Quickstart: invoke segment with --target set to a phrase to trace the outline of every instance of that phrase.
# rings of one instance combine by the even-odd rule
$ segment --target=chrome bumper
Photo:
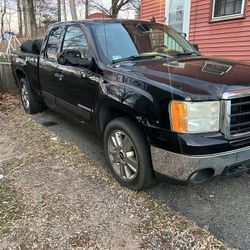
[[[231,151],[224,152],[216,154],[204,155],[189,156],[178,154],[171,152],[152,146],[151,147],[151,152],[153,168],[157,173],[182,181],[187,181],[192,174],[199,170],[205,169],[209,168],[214,170],[214,176],[218,176],[223,174],[225,168],[233,165],[242,163],[250,160],[250,147],[247,147]]]

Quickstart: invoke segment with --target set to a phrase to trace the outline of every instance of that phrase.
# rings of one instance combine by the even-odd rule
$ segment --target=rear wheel
[[[144,134],[140,128],[138,127],[136,123],[125,117],[121,117],[114,120],[109,123],[105,129],[104,140],[105,156],[108,164],[114,176],[118,182],[122,185],[134,190],[140,190],[144,189],[149,188],[154,185],[154,180],[149,147],[146,139]]]
[[[24,108],[27,113],[31,114],[35,114],[41,112],[43,108],[43,104],[36,100],[34,95],[33,94],[30,89],[30,87],[26,79],[24,78],[23,77],[20,81],[20,91],[22,103]]]

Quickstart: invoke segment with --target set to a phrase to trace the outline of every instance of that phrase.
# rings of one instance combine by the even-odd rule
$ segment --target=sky
[[[17,33],[18,31],[18,23],[16,5],[16,0],[8,0],[8,6],[7,4],[8,11],[7,9],[8,12],[4,21],[5,27],[5,31],[11,31]],[[135,11],[122,11],[119,13],[119,17],[122,18],[134,18],[135,13],[133,12]],[[77,10],[78,18],[80,19],[84,19],[85,15],[84,9],[84,5],[81,4],[77,4]],[[111,4],[111,0],[96,0],[101,4],[108,8]],[[70,10],[68,5],[68,1],[66,0],[67,4],[67,19],[71,21],[71,17]],[[90,14],[94,12],[98,12],[99,11],[91,10]],[[0,7],[2,3],[3,5],[3,0],[0,0]],[[62,15],[62,19],[63,21],[63,17]]]

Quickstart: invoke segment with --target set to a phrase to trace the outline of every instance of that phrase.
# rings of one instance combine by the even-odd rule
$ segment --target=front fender
[[[161,111],[159,107],[154,100],[153,96],[147,91],[145,83],[138,81],[133,81],[129,83],[114,82],[108,83],[101,83],[101,97],[102,95],[101,105],[108,105],[120,110],[128,114],[136,119],[141,123],[148,126],[157,126],[159,123],[159,119]]]

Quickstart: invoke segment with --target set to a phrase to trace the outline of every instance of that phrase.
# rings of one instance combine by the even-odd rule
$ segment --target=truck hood
[[[222,98],[223,93],[233,91],[237,91],[250,88],[250,64],[245,64],[237,62],[198,56],[192,57],[185,57],[180,58],[160,59],[135,62],[126,62],[120,63],[118,67],[122,71],[131,73],[146,82],[157,85],[162,88],[170,88],[174,94],[181,95],[186,99],[199,100],[217,100]]]

